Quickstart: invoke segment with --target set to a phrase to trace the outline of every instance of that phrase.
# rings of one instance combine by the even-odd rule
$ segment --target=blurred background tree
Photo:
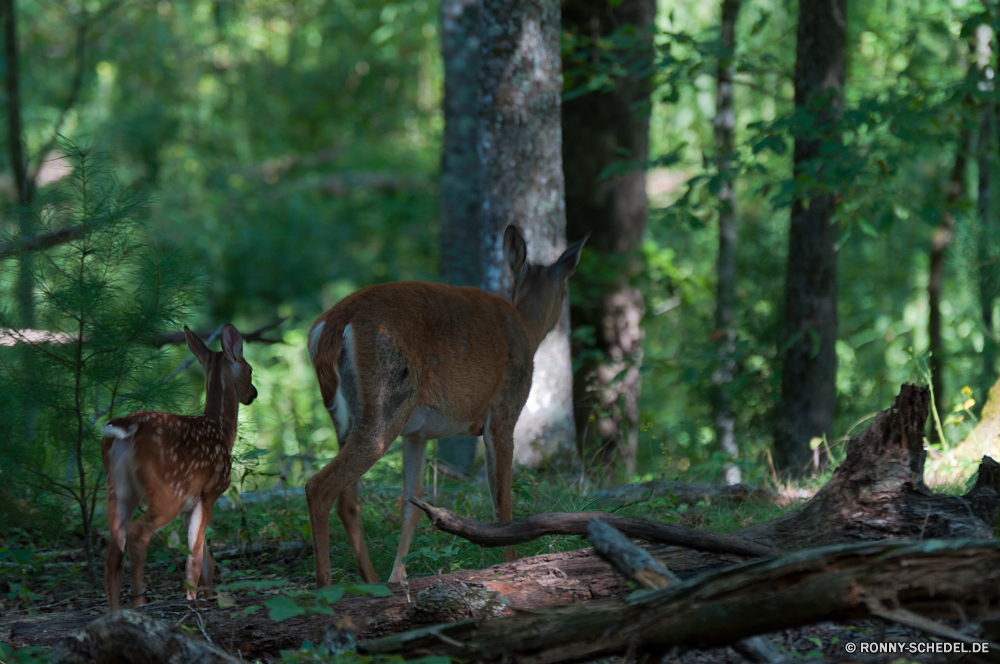
[[[770,481],[819,457],[891,400],[902,381],[934,378],[943,432],[940,450],[963,438],[995,380],[997,227],[995,106],[996,14],[985,5],[945,2],[852,5],[843,22],[843,85],[836,114],[826,118],[796,104],[796,76],[818,62],[794,47],[802,6],[764,0],[741,8],[738,21],[723,20],[723,3],[664,2],[653,4],[566,2],[561,27],[562,53],[553,52],[560,19],[549,2],[544,16],[545,62],[511,61],[543,91],[525,118],[546,117],[546,161],[494,165],[554,193],[565,171],[569,239],[595,231],[570,290],[574,322],[575,422],[592,423],[581,431],[582,451],[627,479],[717,479],[737,468],[744,482]],[[184,322],[206,330],[228,321],[248,330],[284,316],[283,344],[248,346],[260,398],[244,415],[245,442],[265,452],[256,487],[283,480],[294,486],[336,452],[335,437],[308,364],[304,334],[318,314],[361,285],[404,279],[477,279],[458,275],[455,224],[503,224],[485,181],[475,222],[445,193],[469,185],[490,154],[476,153],[478,169],[448,161],[468,138],[448,139],[445,73],[461,56],[447,46],[447,3],[316,0],[297,2],[190,0],[4,0],[4,133],[0,193],[7,210],[0,224],[6,236],[31,237],[46,195],[74,170],[52,147],[56,135],[112,153],[114,176],[124,184],[145,186],[151,198],[146,225],[151,242],[175,249],[185,267],[202,273],[207,289]],[[826,299],[833,326],[786,325],[790,216],[823,210],[824,255],[836,266],[837,292]],[[38,316],[46,297],[27,279],[31,266],[7,253],[0,256],[0,305],[21,328],[48,331]],[[788,353],[822,364],[820,387],[787,385],[784,392],[825,408],[822,426],[791,429],[781,420],[796,414],[780,401]],[[39,412],[38,429],[0,426],[3,445],[58,449]],[[177,408],[196,413],[199,375],[178,376]],[[556,212],[551,231],[526,238],[537,250],[557,250],[565,238]],[[739,245],[721,262],[720,227],[738,229]],[[817,150],[794,170],[794,142],[807,137]],[[787,458],[772,455],[777,430],[792,431]],[[943,227],[954,236],[944,255],[933,235]],[[559,461],[576,459],[572,436]],[[164,352],[176,364],[185,354],[172,347]],[[738,206],[719,203],[730,192]],[[730,101],[719,93],[729,79]]]

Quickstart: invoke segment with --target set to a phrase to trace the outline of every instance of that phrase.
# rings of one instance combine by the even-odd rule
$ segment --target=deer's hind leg
[[[114,489],[109,483],[107,490],[108,509],[107,513],[110,533],[105,563],[105,589],[109,604],[109,609],[113,612],[119,609],[120,601],[120,594],[123,581],[124,569],[124,557],[126,542],[126,532],[127,524],[139,502],[137,498],[126,494],[124,502],[119,502]]]
[[[178,515],[179,511],[163,512],[150,505],[145,514],[127,527],[127,538],[131,568],[132,587],[129,608],[137,608],[146,604],[143,571],[146,553],[152,535],[160,530],[172,521]]]
[[[378,581],[364,542],[356,483],[386,452],[402,430],[416,406],[419,394],[416,369],[412,370],[403,351],[393,345],[392,338],[378,335],[362,344],[370,346],[364,356],[369,358],[363,372],[354,366],[353,340],[355,334],[346,326],[344,336],[348,357],[340,366],[340,383],[328,406],[340,441],[340,451],[334,459],[306,483],[306,499],[312,529],[317,588],[327,587],[332,583],[329,550],[329,516],[335,500],[342,497],[342,504],[338,506],[338,514],[347,532],[362,580],[370,584]]]

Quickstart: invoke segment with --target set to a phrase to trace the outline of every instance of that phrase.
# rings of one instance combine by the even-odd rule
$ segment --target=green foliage
[[[744,467],[752,477],[769,472],[768,454],[779,388],[786,242],[790,202],[827,192],[838,196],[840,287],[836,437],[826,443],[836,455],[837,439],[857,421],[888,405],[902,381],[924,378],[914,370],[913,355],[926,352],[926,258],[931,235],[943,215],[949,173],[964,132],[977,127],[976,109],[995,95],[968,68],[968,41],[978,25],[997,19],[976,5],[961,7],[946,3],[861,7],[850,13],[847,84],[842,118],[825,128],[793,103],[795,6],[769,2],[744,6],[737,28],[735,53],[719,47],[717,4],[676,4],[658,23],[651,131],[650,183],[652,207],[644,250],[645,270],[638,278],[647,303],[642,412],[649,424],[640,438],[647,473],[661,470],[687,479],[716,477],[719,468],[710,421],[711,374],[718,348],[714,328],[717,191],[723,177],[737,179],[739,240],[737,275],[737,373],[732,387]],[[968,377],[980,372],[977,355],[991,334],[979,317],[978,292],[983,282],[991,302],[998,278],[997,204],[987,224],[976,224],[970,193],[949,211],[957,220],[957,241],[948,268],[962,278],[947,280],[943,312],[949,388],[941,408],[946,414],[966,400],[958,389],[971,384],[980,400],[997,376],[992,369],[980,384]],[[624,28],[604,39],[564,34],[563,49],[569,60],[564,98],[612,87],[626,74],[641,74],[629,52],[637,43],[633,30]],[[715,73],[720,61],[734,61],[737,154],[729,173],[716,173],[713,129]],[[820,140],[820,156],[792,177],[791,148],[795,140]],[[968,430],[952,419],[945,433],[957,441]],[[604,177],[639,166],[624,156]],[[579,331],[574,348],[586,348],[592,332]],[[656,183],[671,180],[684,183],[660,192]],[[574,303],[587,302],[588,294],[573,290]]]
[[[332,606],[346,594],[353,594],[376,597],[385,597],[392,596],[392,592],[385,585],[359,584],[337,584],[326,588],[319,589],[293,597],[284,595],[267,600],[262,604],[269,610],[270,619],[279,622],[300,615],[334,615]]]
[[[0,481],[21,491],[21,499],[31,502],[38,496],[53,495],[70,500],[80,511],[85,549],[89,550],[96,497],[103,487],[99,448],[101,419],[153,405],[174,403],[177,385],[161,380],[167,372],[166,357],[157,340],[167,329],[175,329],[191,305],[196,281],[178,254],[163,251],[151,244],[143,222],[148,201],[142,193],[118,182],[100,153],[67,144],[62,153],[73,174],[45,196],[34,209],[19,212],[30,217],[36,234],[76,229],[73,240],[40,253],[22,251],[16,255],[16,267],[27,276],[33,296],[33,322],[43,331],[22,327],[24,299],[16,300],[11,288],[0,300],[0,328],[6,328],[17,343],[0,346],[0,381],[6,386],[1,404],[5,443],[0,449]],[[22,236],[7,234],[6,242],[19,247]]]

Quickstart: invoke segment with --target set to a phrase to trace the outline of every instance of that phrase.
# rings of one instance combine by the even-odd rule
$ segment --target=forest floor
[[[220,500],[210,531],[210,541],[217,564],[217,584],[241,614],[275,597],[304,595],[313,587],[313,566],[308,519],[302,491],[272,492],[262,500],[247,500],[240,509]],[[20,546],[7,549],[18,554],[0,563],[0,642],[4,641],[4,627],[19,617],[53,613],[71,613],[81,617],[97,617],[107,610],[102,584],[105,531],[100,525],[101,547],[95,551],[94,586],[81,548],[64,548],[72,543],[65,538],[49,545],[24,533]],[[524,472],[514,483],[515,516],[538,512],[600,509],[723,533],[772,518],[793,507],[754,502],[704,501],[694,505],[682,504],[670,495],[652,495],[619,505],[605,503],[567,483],[546,481]],[[850,656],[845,649],[847,643],[928,643],[927,637],[917,631],[870,620],[844,624],[824,623],[766,635],[772,645],[796,659],[867,662],[955,662],[955,655],[906,653]],[[485,549],[435,529],[423,519],[414,538],[407,569],[412,579],[462,570],[483,569],[502,562],[500,549]],[[399,486],[370,483],[363,491],[365,531],[376,570],[387,575],[395,551],[399,524]],[[187,552],[179,519],[155,536],[147,557],[146,578],[150,603],[183,597],[181,577]],[[442,477],[424,493],[429,502],[487,521],[491,508],[482,483],[456,481]],[[756,660],[731,647],[671,652],[663,661],[697,664],[701,662],[752,662]],[[580,536],[550,536],[516,547],[519,558],[588,547],[588,542]],[[335,583],[358,582],[351,554],[337,527],[332,529],[331,556]],[[282,656],[276,652],[260,661],[275,661]],[[611,657],[609,663],[625,660]]]

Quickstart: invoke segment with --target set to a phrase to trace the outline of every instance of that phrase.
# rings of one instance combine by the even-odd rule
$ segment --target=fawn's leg
[[[389,580],[389,582],[401,582],[406,578],[405,567],[402,559],[407,555],[415,527],[421,516],[421,510],[408,501],[412,497],[422,498],[422,483],[425,465],[425,459],[426,441],[414,438],[404,438],[404,500],[402,508],[402,528],[396,557]]]
[[[176,517],[177,513],[160,513],[151,505],[143,516],[130,524],[127,529],[127,538],[131,568],[132,588],[129,608],[137,608],[146,604],[143,570],[146,553],[152,535],[167,525]]]
[[[196,504],[190,514],[190,519],[185,519],[187,527],[188,542],[190,553],[187,559],[185,581],[187,600],[197,600],[198,584],[202,574],[205,557],[205,531],[212,517],[214,505],[203,497]],[[209,579],[209,587],[211,584],[211,579]]]
[[[118,611],[120,602],[120,593],[123,580],[124,564],[124,553],[126,541],[126,526],[139,501],[128,501],[124,504],[119,504],[114,490],[110,485],[107,490],[108,506],[107,513],[110,533],[109,542],[105,563],[105,588],[111,612]]]

